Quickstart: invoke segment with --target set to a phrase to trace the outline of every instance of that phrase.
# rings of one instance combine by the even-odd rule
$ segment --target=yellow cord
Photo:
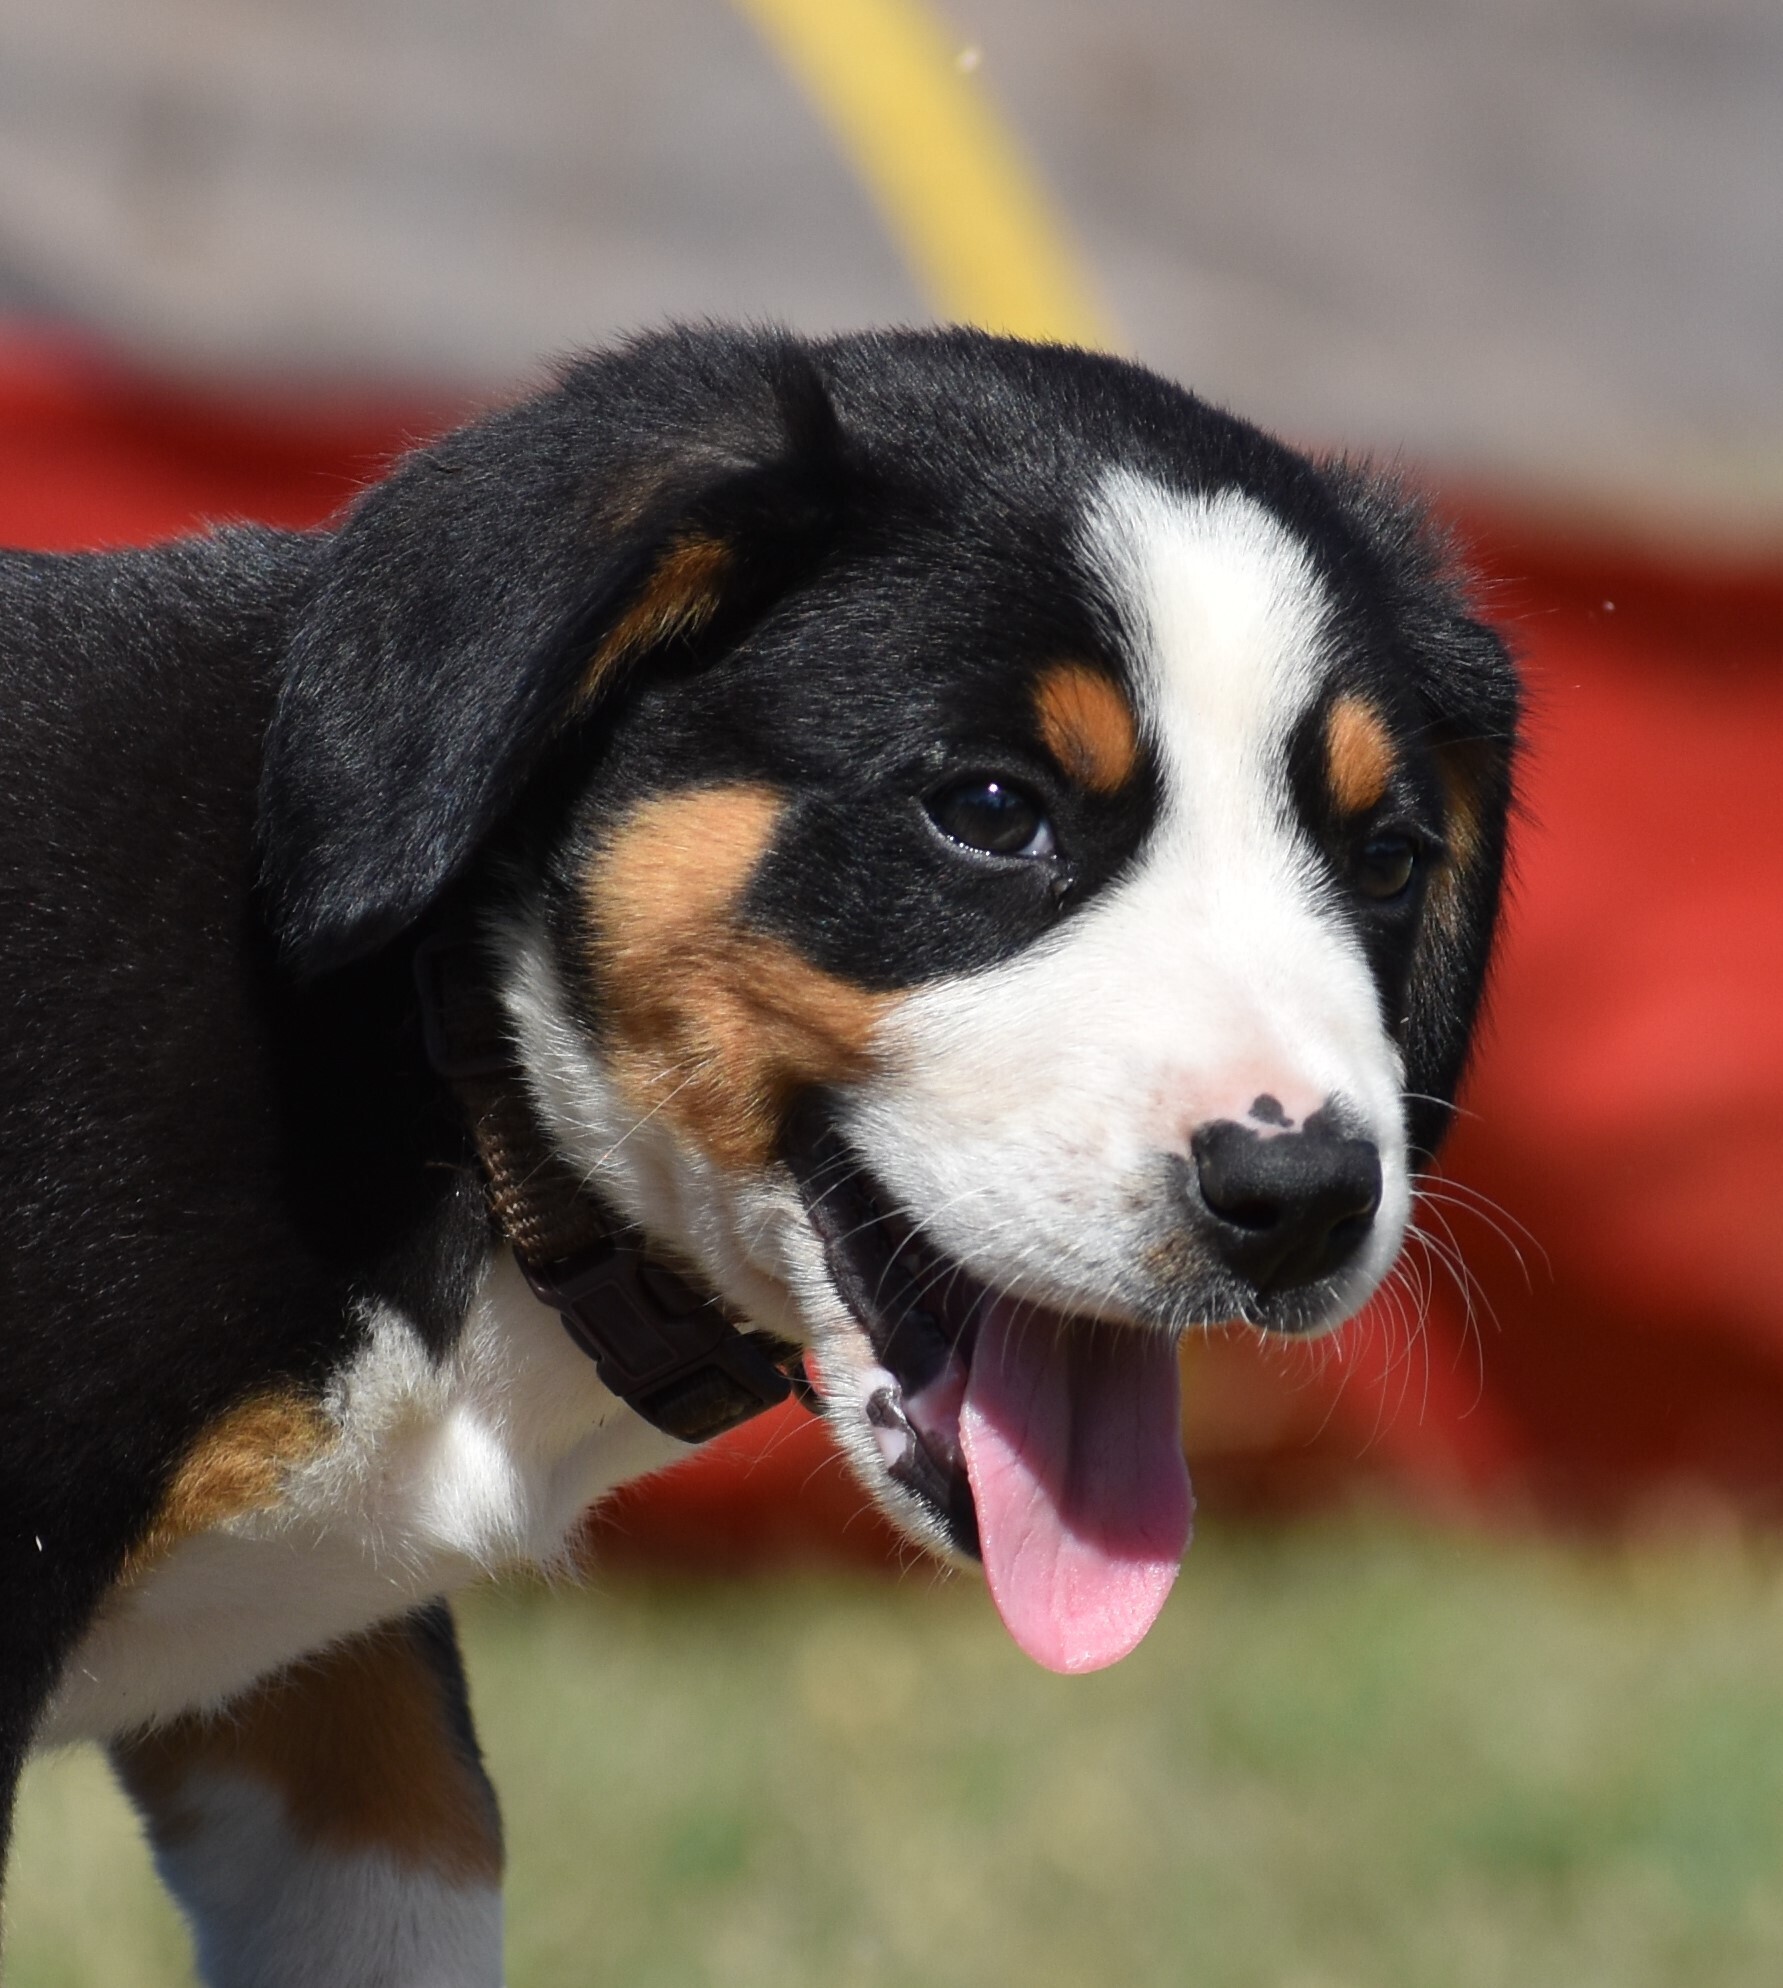
[[[1060,225],[1051,218],[1037,179],[1015,139],[971,77],[967,52],[920,0],[735,0],[828,123],[940,316],[1011,334],[1110,348],[1120,343]]]

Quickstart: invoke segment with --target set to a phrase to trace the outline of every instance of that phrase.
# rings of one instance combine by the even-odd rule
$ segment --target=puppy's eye
[[[972,776],[940,790],[926,804],[933,822],[953,841],[985,853],[1009,857],[1046,857],[1055,853],[1056,844],[1051,824],[1039,803],[1022,788],[990,776]]]
[[[1418,865],[1419,849],[1413,838],[1405,834],[1388,832],[1372,836],[1360,847],[1355,864],[1355,878],[1358,888],[1366,896],[1384,903],[1402,896],[1410,886]]]

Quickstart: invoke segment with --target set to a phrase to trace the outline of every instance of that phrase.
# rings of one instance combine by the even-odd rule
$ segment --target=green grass
[[[1089,1680],[1055,1680],[1018,1657],[973,1584],[790,1578],[734,1587],[612,1580],[591,1594],[488,1593],[463,1609],[480,1724],[509,1819],[512,1988],[578,1983],[947,1988],[954,1984],[1193,1984],[1193,1988],[1662,1988],[1783,1980],[1783,1560],[1776,1549],[1726,1541],[1591,1551],[1354,1521],[1268,1533],[1209,1532],[1155,1635],[1126,1665]],[[75,1753],[35,1765],[23,1801],[11,1913],[12,1988],[151,1988],[190,1980],[183,1938],[97,1760]]]

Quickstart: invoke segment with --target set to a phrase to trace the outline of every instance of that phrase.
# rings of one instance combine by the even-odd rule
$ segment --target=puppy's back
[[[0,1609],[0,1667],[26,1678],[53,1640],[54,1616],[83,1614],[190,1433],[292,1342],[322,1283],[298,1240],[267,1220],[282,1167],[278,1070],[251,909],[255,801],[261,745],[277,681],[285,619],[303,584],[311,541],[247,530],[143,552],[78,556],[0,552],[0,1297],[0,1590],[39,1593],[30,1649],[9,1647],[27,1612]]]

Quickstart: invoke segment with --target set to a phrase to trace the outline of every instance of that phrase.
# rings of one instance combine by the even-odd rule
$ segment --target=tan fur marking
[[[1389,730],[1377,708],[1358,696],[1344,695],[1333,704],[1326,725],[1327,780],[1336,805],[1344,814],[1359,815],[1377,806],[1385,794],[1395,767],[1397,757]]]
[[[279,1503],[288,1471],[321,1453],[336,1440],[336,1431],[318,1405],[306,1396],[293,1392],[258,1395],[227,1412],[200,1435],[181,1463],[148,1528],[129,1555],[121,1578],[129,1579],[180,1542],[245,1514],[273,1509]]]
[[[1437,767],[1444,787],[1446,804],[1445,837],[1452,862],[1459,869],[1470,868],[1481,856],[1485,841],[1482,816],[1481,771],[1466,748],[1453,747],[1437,751]]]
[[[641,592],[600,642],[583,680],[583,698],[597,694],[617,665],[673,637],[693,634],[716,611],[722,597],[722,584],[732,560],[731,548],[722,540],[690,535],[673,542],[656,565]]]
[[[1035,695],[1042,738],[1066,775],[1093,793],[1117,792],[1131,776],[1137,761],[1137,733],[1132,710],[1120,691],[1105,676],[1081,664],[1065,663],[1053,667],[1042,677]]]
[[[1485,845],[1480,769],[1475,754],[1464,747],[1451,746],[1437,749],[1436,765],[1445,793],[1445,859],[1433,875],[1428,900],[1429,914],[1446,938],[1458,939],[1462,928],[1461,883],[1465,875],[1481,858]]]
[[[801,1086],[856,1077],[865,1066],[868,1038],[894,997],[871,994],[812,966],[781,941],[738,927],[735,903],[772,839],[780,801],[766,789],[737,785],[672,796],[640,807],[598,859],[586,888],[594,935],[593,969],[612,1028],[614,1074],[638,1112],[662,1112],[724,1167],[756,1170],[768,1163],[789,1098]]]
[[[152,1820],[157,1843],[168,1846],[191,1840],[204,1828],[203,1789],[190,1786],[195,1774],[239,1775],[276,1789],[293,1830],[310,1842],[346,1851],[382,1850],[407,1869],[436,1873],[454,1884],[494,1883],[503,1867],[499,1828],[486,1784],[453,1735],[441,1680],[402,1623],[377,1628],[278,1674],[213,1716],[188,1715],[113,1748],[114,1762],[129,1794]]]

